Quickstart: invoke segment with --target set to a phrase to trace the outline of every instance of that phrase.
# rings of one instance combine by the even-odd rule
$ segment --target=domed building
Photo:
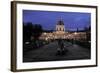
[[[61,18],[57,23],[55,29],[55,31],[51,32],[46,32],[42,33],[42,34],[39,38],[43,40],[47,40],[58,39],[70,39],[79,40],[86,39],[86,32],[75,32],[69,33],[71,32],[66,31],[63,20]]]
[[[65,28],[64,23],[62,20],[59,20],[56,26],[56,32],[59,33],[64,33],[65,32]]]

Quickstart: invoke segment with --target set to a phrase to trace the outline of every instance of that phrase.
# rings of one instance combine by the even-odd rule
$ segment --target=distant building
[[[69,33],[71,32],[65,31],[65,29],[64,22],[61,20],[59,20],[56,25],[56,29],[55,27],[56,31],[50,32],[43,32],[41,36],[40,35],[39,39],[46,40],[59,39],[68,39],[81,40],[86,40],[86,32],[75,32]]]
[[[64,22],[61,20],[59,20],[56,26],[56,33],[65,33],[65,31]]]

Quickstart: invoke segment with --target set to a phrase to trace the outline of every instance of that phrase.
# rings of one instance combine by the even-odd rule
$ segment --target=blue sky
[[[85,27],[89,27],[91,24],[91,14],[89,13],[84,13],[80,12],[82,13],[76,12],[62,12],[48,11],[41,11],[27,10],[23,10],[23,21],[24,23],[31,22],[34,24],[38,24],[42,25],[43,29],[48,30],[55,30],[57,22],[58,22],[61,18],[64,23],[66,31],[67,30],[73,31],[77,30],[78,27],[79,30],[83,30]]]

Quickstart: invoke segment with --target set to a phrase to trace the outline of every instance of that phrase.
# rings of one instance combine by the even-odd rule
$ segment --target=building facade
[[[59,20],[56,25],[55,29],[57,29],[55,31],[51,32],[47,33],[49,32],[43,32],[41,36],[38,38],[42,40],[46,40],[59,39],[67,39],[80,40],[86,40],[86,32],[75,32],[69,33],[71,32],[65,31],[65,29],[64,22],[61,20]]]

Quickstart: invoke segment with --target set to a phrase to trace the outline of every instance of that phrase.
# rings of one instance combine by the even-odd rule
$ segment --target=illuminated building
[[[71,32],[65,31],[65,29],[64,22],[61,20],[60,19],[57,23],[55,28],[56,30],[52,32],[43,32],[41,36],[40,35],[39,39],[46,40],[60,39],[67,39],[80,40],[86,40],[86,32],[75,32],[69,33]]]

